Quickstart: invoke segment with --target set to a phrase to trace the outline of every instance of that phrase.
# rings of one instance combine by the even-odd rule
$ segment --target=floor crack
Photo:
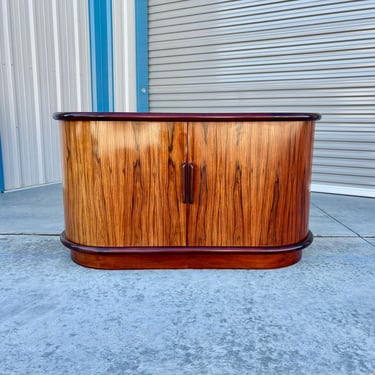
[[[312,203],[313,206],[322,212],[330,218],[332,219],[339,224],[343,226],[347,229],[353,233],[358,237],[362,238],[362,236],[351,228],[337,219],[333,216],[331,215],[327,212],[318,206],[316,204]]]

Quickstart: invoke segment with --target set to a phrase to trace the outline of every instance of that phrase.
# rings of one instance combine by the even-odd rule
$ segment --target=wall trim
[[[3,165],[2,153],[1,140],[1,136],[0,138],[0,192],[4,192],[5,190],[5,184],[4,180]]]
[[[136,112],[136,78],[135,45],[135,0],[112,0],[113,30],[114,75],[114,111],[119,112]]]
[[[355,188],[347,186],[348,187],[331,185],[317,184],[311,184],[311,192],[327,193],[341,195],[347,195],[364,197],[368,197],[375,198],[375,189]]]
[[[149,105],[148,68],[148,4],[147,0],[137,0],[135,3],[135,26],[136,48],[136,86],[137,108],[138,112],[149,112]]]
[[[112,0],[88,0],[90,50],[91,72],[92,106],[92,111],[99,111],[110,112],[114,110],[114,96],[113,73],[113,46],[112,23]]]

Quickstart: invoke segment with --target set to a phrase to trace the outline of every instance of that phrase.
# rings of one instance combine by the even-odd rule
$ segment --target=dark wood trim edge
[[[152,254],[169,253],[173,252],[178,253],[195,253],[199,252],[210,253],[217,253],[215,252],[226,253],[274,253],[285,252],[289,251],[300,250],[310,245],[313,241],[313,235],[311,231],[309,231],[305,239],[297,243],[283,246],[263,247],[187,247],[189,246],[175,247],[110,247],[90,246],[78,244],[70,241],[66,237],[65,230],[60,234],[60,239],[63,245],[71,249],[89,254],[120,254],[124,253],[131,254],[143,254],[147,253]]]
[[[71,258],[77,263],[87,267],[101,269],[184,269],[188,268],[197,269],[269,269],[289,266],[298,262],[302,255],[302,249],[310,245],[314,239],[310,230],[307,237],[299,243],[285,246],[264,248],[233,247],[229,248],[214,247],[179,247],[175,248],[161,247],[130,248],[86,246],[74,243],[68,240],[63,232],[60,237],[62,243],[71,250]]]
[[[57,112],[52,115],[55,120],[74,121],[210,121],[214,122],[227,121],[303,121],[319,120],[321,118],[321,114],[311,113],[167,113],[137,112]]]

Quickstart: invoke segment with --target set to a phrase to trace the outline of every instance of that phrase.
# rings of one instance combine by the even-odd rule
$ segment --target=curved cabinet
[[[71,251],[73,260],[82,265],[96,268],[113,269],[170,268],[276,268],[293,264],[301,258],[302,249],[313,241],[308,228],[311,167],[314,122],[321,117],[315,114],[184,114],[122,113],[56,113],[53,117],[61,122],[65,230],[60,239]]]

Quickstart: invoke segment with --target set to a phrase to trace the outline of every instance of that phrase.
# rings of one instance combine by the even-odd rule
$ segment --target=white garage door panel
[[[201,14],[196,7],[194,12],[190,15],[186,15],[190,9],[178,9],[180,3],[188,3],[189,0],[172,3],[167,11],[155,13],[151,12],[149,18],[152,23],[152,27],[161,29],[154,33],[157,35],[168,32],[191,31],[195,32],[197,23],[200,23],[200,30],[205,29],[210,29],[230,27],[237,27],[244,24],[249,24],[262,23],[259,29],[272,28],[278,28],[284,26],[289,27],[302,24],[305,25],[320,23],[327,21],[340,21],[348,17],[347,13],[351,14],[351,19],[362,18],[368,17],[368,11],[375,8],[373,0],[359,1],[355,4],[351,1],[287,1],[262,5],[262,3],[254,5],[249,1],[247,6],[236,9],[235,5],[236,1],[228,1],[226,7],[217,8],[213,3],[210,11],[207,6],[202,9],[204,10]],[[217,33],[225,33],[226,29],[215,32]],[[271,25],[264,25],[269,22]],[[236,18],[235,23],[232,18]]]
[[[328,185],[332,184],[333,186],[352,187],[354,183],[358,188],[367,188],[367,183],[368,177],[364,176],[352,176],[340,174],[334,174],[334,172],[330,172],[326,174],[319,173],[317,172],[313,172],[313,178],[317,185],[322,184]]]
[[[357,63],[357,66],[364,66],[372,62],[373,53],[365,50],[357,53],[355,58],[348,56],[346,52],[338,52],[327,54],[323,56],[313,56],[306,54],[297,55],[293,62],[293,66],[298,67],[309,67],[314,68],[318,65],[329,67],[333,67],[337,66],[337,59],[340,58],[342,64],[344,64],[351,68]],[[174,63],[170,61],[170,58],[165,58],[163,64],[164,65],[152,65],[152,73],[167,72],[170,70],[171,66],[180,71],[186,71],[188,67],[190,70],[197,69],[208,69],[212,70],[212,64],[208,55],[204,61],[191,61],[185,66],[181,63],[174,67]],[[233,68],[239,69],[242,67],[248,67],[260,65],[264,67],[272,68],[273,64],[268,62],[264,62],[264,58],[256,55],[250,57],[233,60],[231,62]],[[290,64],[290,57],[280,57],[277,66],[282,67],[283,65]],[[216,63],[216,69],[227,67],[228,61],[224,58]]]
[[[353,89],[368,88],[372,90],[374,89],[374,83],[366,77],[352,78],[348,77],[344,80],[325,79],[324,82],[326,87],[321,87],[321,82],[317,82],[316,80],[308,81],[309,80],[300,81],[298,87],[290,87],[290,81],[278,81],[268,82],[266,87],[261,83],[258,82],[252,83],[250,92],[249,87],[241,82],[231,84],[229,91],[225,89],[229,87],[227,85],[219,83],[215,83],[209,86],[203,85],[191,85],[189,84],[181,86],[176,85],[164,86],[159,86],[153,85],[153,94],[170,93],[215,93],[215,95],[224,94],[227,92],[243,92],[244,95],[256,92],[261,92],[263,96],[263,92],[271,92],[278,89],[285,90],[299,90],[299,91],[315,89],[319,90],[323,90],[332,88],[337,90],[342,89]],[[152,99],[157,98],[154,95]]]
[[[331,131],[320,131],[320,126],[315,135],[315,141],[327,142],[331,144],[331,142],[336,142],[341,145],[344,142],[348,143],[348,145],[353,144],[353,132],[341,131],[340,133]],[[355,141],[364,147],[363,143],[368,144],[370,149],[373,149],[375,152],[375,133],[371,132],[370,133],[364,132],[355,132]]]
[[[334,161],[341,164],[348,165],[356,165],[360,168],[364,162],[369,168],[373,168],[373,164],[371,158],[375,158],[375,151],[350,150],[338,150],[319,148],[320,149],[315,148],[314,153],[314,159],[322,158],[319,161],[320,164],[329,164]]]
[[[149,76],[150,110],[156,112],[315,112],[322,113],[322,121],[317,123],[316,130],[313,169],[313,188],[322,191],[375,196],[375,16],[375,4],[373,0],[353,1],[308,1],[304,0],[288,1],[174,1],[149,0]]]
[[[72,1],[40,0],[36,1],[18,0],[2,0],[0,6],[0,128],[4,168],[5,189],[10,190],[57,182],[61,181],[58,123],[52,119],[52,113],[56,111],[91,110],[88,22],[87,0]]]
[[[363,169],[369,169],[369,173],[372,175],[375,173],[373,169],[373,167],[369,161],[365,159],[360,159],[359,157],[356,159],[343,159],[339,160],[335,158],[330,159],[332,160],[327,160],[327,158],[320,157],[318,156],[314,156],[314,162],[316,166],[328,166],[326,165],[346,168],[346,167],[350,168],[350,167],[358,169],[359,174],[363,174],[362,168]],[[354,171],[354,175],[358,174],[355,172]],[[360,166],[359,168],[359,164],[360,162]],[[364,155],[367,156],[369,155]]]
[[[269,100],[275,98],[283,98],[287,95],[288,98],[296,98],[309,100],[309,104],[315,97],[320,100],[324,97],[339,101],[340,100],[346,100],[351,102],[356,101],[361,104],[363,100],[367,100],[372,103],[374,103],[374,88],[334,89],[325,89],[317,90],[309,89],[308,91],[304,89],[300,90],[286,89],[282,90],[276,88],[271,92],[267,90],[263,91],[258,90],[255,92],[251,91],[247,91],[243,93],[238,91],[222,92],[215,93],[215,99],[219,100],[239,98],[256,99],[264,99]],[[197,93],[187,93],[181,92],[172,94],[168,92],[164,93],[160,92],[158,95],[158,100],[192,100],[196,99]],[[200,92],[199,98],[207,100],[212,99],[212,92],[204,92]]]
[[[164,75],[164,77],[156,77],[152,74],[150,74],[150,79],[159,85],[178,84],[211,84],[216,82],[225,83],[241,82],[249,84],[252,82],[260,81],[265,82],[277,80],[292,80],[296,81],[303,80],[314,80],[328,78],[342,79],[349,75],[352,77],[371,77],[374,71],[374,68],[348,69],[343,69],[307,71],[285,71],[281,79],[280,72],[275,72],[263,73],[263,67],[257,68],[262,70],[261,72],[256,72],[255,70],[244,72],[240,74],[233,72],[228,68],[226,74],[206,75],[204,71],[197,71],[193,76],[184,76],[184,74],[180,72],[171,72]],[[325,85],[323,81],[321,85]]]

